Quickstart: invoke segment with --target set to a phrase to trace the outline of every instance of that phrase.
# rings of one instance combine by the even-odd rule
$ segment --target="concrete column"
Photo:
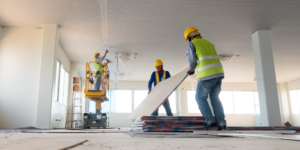
[[[256,72],[257,84],[258,89],[260,106],[261,118],[262,126],[282,126],[281,120],[280,109],[278,95],[277,84],[275,75],[275,71],[273,55],[270,35],[270,31],[264,30],[259,30],[252,34],[252,40],[254,56]]]
[[[58,26],[56,25],[44,25],[44,31],[43,35],[42,48],[41,65],[39,82],[38,101],[37,114],[36,127],[41,128],[50,128],[51,118],[52,97],[53,83],[54,76],[56,63],[55,57],[56,49],[56,43],[58,40]]]

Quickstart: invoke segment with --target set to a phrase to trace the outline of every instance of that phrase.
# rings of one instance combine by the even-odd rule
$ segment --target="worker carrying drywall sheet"
[[[169,72],[164,70],[163,67],[163,62],[159,59],[155,61],[154,66],[156,67],[157,71],[154,71],[152,74],[148,84],[148,94],[150,93],[152,88],[152,87],[153,82],[155,87],[161,81],[162,81],[167,79],[171,77],[170,73]],[[167,97],[163,103],[163,105],[165,109],[167,116],[173,116],[169,101]],[[158,116],[159,106],[158,108],[154,110],[154,112],[150,115],[153,116]]]
[[[148,116],[160,105],[181,82],[187,77],[187,73],[189,69],[185,69],[181,72],[172,77],[162,81],[153,88],[149,94],[140,104],[130,115],[127,119],[128,120],[132,120],[137,119],[143,116]]]
[[[205,119],[206,123],[206,129],[211,129],[218,126],[218,130],[226,129],[226,122],[223,108],[222,103],[219,98],[219,93],[220,95],[221,89],[222,80],[224,77],[224,71],[221,62],[213,44],[209,40],[203,39],[200,33],[197,28],[193,27],[188,27],[184,33],[184,37],[188,45],[188,53],[190,70],[188,71],[189,75],[193,75],[195,71],[197,72],[198,82],[196,92],[196,101],[201,112]],[[212,112],[207,100],[209,94],[215,117]]]

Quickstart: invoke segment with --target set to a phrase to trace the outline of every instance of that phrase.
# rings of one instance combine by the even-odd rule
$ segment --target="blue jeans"
[[[219,98],[219,95],[221,91],[221,86],[223,77],[218,77],[220,78],[209,79],[211,80],[206,80],[198,82],[196,94],[196,101],[200,110],[206,121],[207,125],[210,125],[215,122],[215,120],[207,100],[209,94],[211,102],[211,103],[214,113],[216,119],[219,126],[226,126],[226,124],[224,112],[222,104]]]
[[[166,112],[167,116],[173,116],[170,106],[169,100],[167,99],[163,104],[164,107]],[[156,110],[150,115],[153,116],[158,116],[158,112],[159,108],[156,112]]]

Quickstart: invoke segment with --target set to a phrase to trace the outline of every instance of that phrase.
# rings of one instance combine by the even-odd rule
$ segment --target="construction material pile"
[[[144,132],[187,132],[198,131],[203,129],[205,125],[205,122],[204,117],[198,116],[144,116],[139,119],[134,120],[132,125],[132,129],[133,131]]]

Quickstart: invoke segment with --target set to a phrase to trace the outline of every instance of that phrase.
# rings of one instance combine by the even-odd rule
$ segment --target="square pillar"
[[[37,114],[36,127],[41,128],[51,128],[50,124],[51,122],[51,116],[52,98],[53,84],[56,62],[55,58],[56,50],[56,44],[58,40],[58,26],[56,25],[44,25],[44,29],[42,45],[41,67],[40,70],[39,86],[38,97],[38,101]]]
[[[262,126],[282,126],[281,119],[280,111],[278,94],[274,63],[272,48],[270,35],[270,31],[266,30],[258,30],[252,34],[252,40],[254,56],[256,73],[257,83],[259,98],[261,117]]]

